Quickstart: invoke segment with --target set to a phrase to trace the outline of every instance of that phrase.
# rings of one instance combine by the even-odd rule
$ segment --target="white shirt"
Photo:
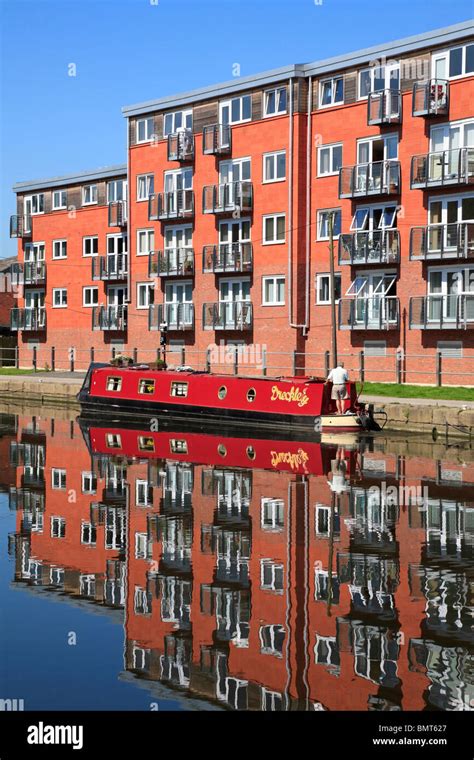
[[[333,384],[338,385],[345,384],[348,380],[348,374],[346,370],[342,367],[338,366],[330,371],[328,376],[328,380],[333,382]]]

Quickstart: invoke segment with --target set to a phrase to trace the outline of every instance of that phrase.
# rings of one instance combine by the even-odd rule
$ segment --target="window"
[[[127,196],[127,180],[113,180],[107,183],[107,202],[110,203],[117,202],[122,200],[126,200]]]
[[[95,494],[97,489],[97,478],[92,471],[86,471],[81,473],[82,489],[82,494]]]
[[[385,90],[400,90],[400,67],[398,62],[394,62],[389,64],[378,66],[372,66],[359,72],[359,99],[367,98],[370,93],[379,92]]]
[[[261,503],[261,525],[263,530],[274,530],[278,531],[282,529],[284,525],[284,502],[282,499],[268,498],[262,498]]]
[[[386,341],[364,341],[364,352],[365,356],[386,356],[387,346]]]
[[[56,490],[66,490],[66,470],[64,469],[52,468],[51,474],[52,480],[52,488]]]
[[[144,283],[137,283],[137,309],[148,309],[150,305],[154,304],[154,284],[146,282]]]
[[[398,155],[398,135],[394,134],[390,134],[382,137],[377,137],[360,140],[357,143],[357,164],[364,164],[386,160],[397,159]],[[365,174],[361,174],[360,182],[365,178]]]
[[[147,544],[148,542],[147,533],[141,533],[135,532],[135,559],[147,559]]]
[[[330,234],[330,220],[331,214],[333,221],[333,237],[338,238],[341,232],[341,209],[322,209],[317,212],[317,240],[329,240]]]
[[[89,522],[81,522],[81,543],[88,545],[95,545],[96,543],[97,534],[96,527]]]
[[[147,615],[151,613],[151,595],[147,594],[146,589],[136,586],[134,592],[134,610],[135,614]]]
[[[88,236],[83,238],[83,256],[98,256],[98,247],[99,243],[98,240],[98,236]]]
[[[261,559],[261,589],[272,591],[279,593],[283,593],[284,568],[283,564],[278,563],[268,559]]]
[[[285,276],[267,276],[262,278],[263,288],[262,301],[262,305],[267,306],[284,305],[285,301]]]
[[[287,110],[287,88],[285,86],[270,90],[264,93],[264,116],[271,116],[279,114],[285,114]]]
[[[145,118],[137,119],[136,126],[136,142],[139,143],[148,141],[153,139],[154,135],[154,117],[149,117]]]
[[[63,288],[56,288],[52,290],[52,302],[53,308],[67,308],[67,289]]]
[[[55,210],[63,209],[67,208],[67,190],[58,190],[53,192],[52,199],[52,209]]]
[[[187,397],[188,393],[188,382],[171,382],[171,388],[170,392],[171,396],[176,397]]]
[[[107,378],[106,389],[107,391],[116,392],[121,391],[122,383],[122,378],[120,377],[109,377]]]
[[[339,170],[342,166],[342,144],[332,144],[334,145],[320,146],[318,149],[318,176],[334,175],[338,174]]]
[[[286,152],[285,150],[272,153],[264,154],[263,159],[263,183],[282,181],[286,179]]]
[[[187,441],[182,439],[170,439],[170,453],[182,453],[187,454],[188,449],[187,445]]]
[[[136,506],[141,507],[145,507],[152,506],[153,502],[153,489],[151,485],[147,480],[137,479],[136,481],[135,496]]]
[[[343,77],[335,77],[321,81],[320,86],[320,107],[332,106],[344,102],[344,96]]]
[[[164,128],[163,133],[165,138],[170,134],[172,134],[187,129],[192,130],[192,109],[187,110],[182,110],[166,114],[164,118]]]
[[[251,117],[251,95],[246,95],[233,98],[220,103],[220,123],[224,125],[242,123],[240,122],[250,121]]]
[[[330,507],[318,504],[316,505],[315,518],[315,531],[317,536],[321,536],[328,537],[330,532],[330,517],[331,509]]]
[[[51,537],[58,538],[64,538],[66,534],[66,521],[64,518],[53,516],[51,519]]]
[[[67,257],[67,240],[53,240],[53,253],[52,255],[53,259],[63,259]]]
[[[261,654],[268,654],[280,657],[282,656],[284,640],[285,638],[285,630],[283,626],[279,625],[268,625],[260,627]]]
[[[285,243],[285,214],[274,214],[263,217],[263,244],[268,244]]]
[[[437,351],[441,353],[442,357],[451,358],[463,358],[463,345],[462,341],[437,341]]]
[[[25,214],[29,215],[33,215],[40,214],[44,213],[44,193],[38,193],[33,195],[25,197],[24,204]]]
[[[438,79],[449,79],[462,76],[468,76],[474,74],[474,42],[466,45],[460,46],[444,52],[434,54],[432,58],[433,76]]]
[[[331,278],[330,274],[316,274],[316,303],[319,305],[327,305],[331,304],[331,288],[330,286]],[[338,273],[334,275],[334,284],[335,294],[334,292],[335,301],[338,302],[341,297],[341,274]]]
[[[87,205],[96,204],[98,201],[98,187],[96,184],[92,184],[83,187],[82,196],[82,205]]]
[[[155,390],[155,381],[151,379],[140,379],[139,384],[139,393],[149,395],[153,394]]]
[[[150,452],[154,452],[155,448],[154,439],[150,436],[138,436],[138,447],[140,451]]]
[[[106,447],[114,449],[121,448],[121,436],[122,435],[118,434],[106,433]],[[120,380],[120,386],[121,384],[121,378]]]
[[[150,195],[154,194],[154,174],[146,174],[142,175],[137,175],[137,201],[147,201]]]
[[[92,307],[98,305],[98,287],[83,287],[83,307]]]
[[[149,255],[150,252],[154,250],[154,229],[143,229],[137,231],[137,255]]]

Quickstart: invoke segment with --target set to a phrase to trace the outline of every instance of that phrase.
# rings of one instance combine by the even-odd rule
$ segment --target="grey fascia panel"
[[[91,182],[102,179],[122,175],[127,176],[127,164],[122,164],[113,166],[103,167],[96,169],[57,177],[47,178],[16,183],[13,186],[13,191],[17,193],[27,192],[31,190],[38,190],[64,186],[79,183]]]

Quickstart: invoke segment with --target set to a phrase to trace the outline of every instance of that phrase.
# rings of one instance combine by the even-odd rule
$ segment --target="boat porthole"
[[[247,393],[247,400],[248,402],[252,402],[255,400],[256,396],[256,391],[254,388],[250,388]]]
[[[252,446],[248,446],[246,449],[246,451],[247,455],[250,460],[254,460],[256,455],[254,448]]]
[[[218,391],[218,398],[222,400],[226,397],[227,393],[227,389],[226,386],[221,386]]]
[[[225,457],[227,453],[227,450],[224,444],[219,444],[217,449],[220,456]]]

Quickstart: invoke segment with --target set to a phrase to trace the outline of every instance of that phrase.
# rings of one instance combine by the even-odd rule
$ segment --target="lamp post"
[[[161,321],[160,326],[160,345],[162,349],[164,367],[166,370],[166,358],[167,336],[167,332],[168,328],[167,323]]]

